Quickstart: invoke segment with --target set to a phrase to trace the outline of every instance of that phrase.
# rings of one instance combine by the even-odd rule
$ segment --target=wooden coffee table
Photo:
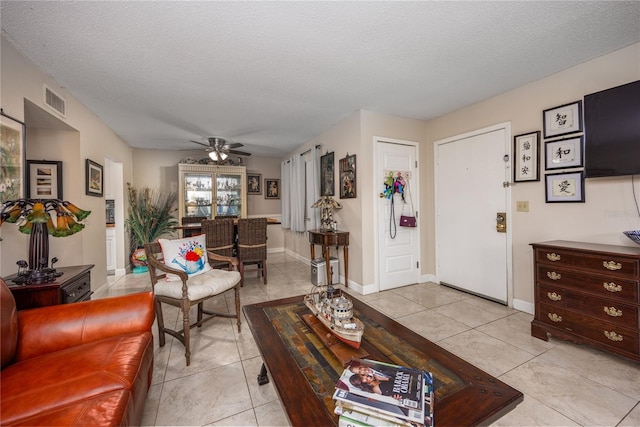
[[[365,331],[361,347],[369,353],[371,359],[430,371],[435,375],[435,391],[434,421],[437,426],[454,426],[488,424],[503,416],[523,400],[522,393],[440,347],[353,297],[355,315],[365,323]],[[301,296],[244,306],[243,310],[249,326],[274,385],[292,426],[324,426],[337,425],[338,416],[333,413],[334,405],[332,398],[335,384],[343,370],[341,365],[302,320],[301,315],[310,312],[302,301]]]

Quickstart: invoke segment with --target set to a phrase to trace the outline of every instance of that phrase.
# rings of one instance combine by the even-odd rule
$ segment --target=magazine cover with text
[[[424,407],[425,403],[424,386],[425,380],[423,371],[406,367],[381,362],[363,359],[353,359],[343,372],[337,384],[333,398],[347,404],[358,405],[376,412],[381,412],[398,417],[420,423],[424,422]]]

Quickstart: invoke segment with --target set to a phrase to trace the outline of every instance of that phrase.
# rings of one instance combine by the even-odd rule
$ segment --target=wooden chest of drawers
[[[640,248],[564,241],[552,241],[532,244],[534,252],[535,300],[535,317],[531,325],[532,336],[548,341],[548,334],[578,343],[589,344],[640,361]]]

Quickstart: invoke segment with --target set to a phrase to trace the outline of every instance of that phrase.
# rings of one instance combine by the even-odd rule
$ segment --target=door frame
[[[380,274],[377,266],[379,258],[380,246],[380,242],[378,236],[378,227],[380,219],[380,210],[378,206],[377,200],[381,191],[383,183],[377,181],[378,177],[378,169],[380,160],[379,143],[395,143],[414,147],[415,151],[415,159],[418,163],[415,169],[414,185],[411,190],[414,204],[414,210],[418,211],[421,216],[419,221],[420,227],[426,227],[425,217],[423,211],[421,214],[420,193],[420,171],[419,162],[420,156],[419,143],[415,141],[406,140],[376,136],[373,137],[374,147],[374,155],[372,173],[372,182],[374,183],[372,187],[374,200],[374,216],[375,220],[374,227],[374,264],[376,267],[374,270],[374,289],[363,289],[363,294],[376,292],[380,292]],[[418,275],[420,281],[423,275],[421,273],[423,268],[421,234],[419,231],[417,234],[418,244],[418,257],[420,264]]]
[[[513,283],[513,247],[512,234],[513,220],[512,193],[511,189],[513,184],[512,177],[512,143],[511,122],[504,122],[450,137],[434,141],[433,144],[434,153],[433,160],[434,171],[433,175],[434,183],[434,205],[438,198],[438,191],[439,187],[438,178],[438,146],[455,141],[472,137],[504,129],[505,133],[505,153],[507,157],[505,172],[504,186],[505,196],[505,208],[507,215],[507,228],[505,244],[506,244],[506,261],[507,303],[508,307],[513,307],[514,292]],[[434,206],[434,235],[435,274],[437,283],[440,283],[438,261],[438,215],[435,214],[438,206]]]

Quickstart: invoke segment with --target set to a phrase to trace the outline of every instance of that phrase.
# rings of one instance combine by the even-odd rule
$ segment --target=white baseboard
[[[517,310],[525,312],[533,315],[535,312],[535,305],[532,303],[526,301],[514,299],[513,302],[513,308]]]

